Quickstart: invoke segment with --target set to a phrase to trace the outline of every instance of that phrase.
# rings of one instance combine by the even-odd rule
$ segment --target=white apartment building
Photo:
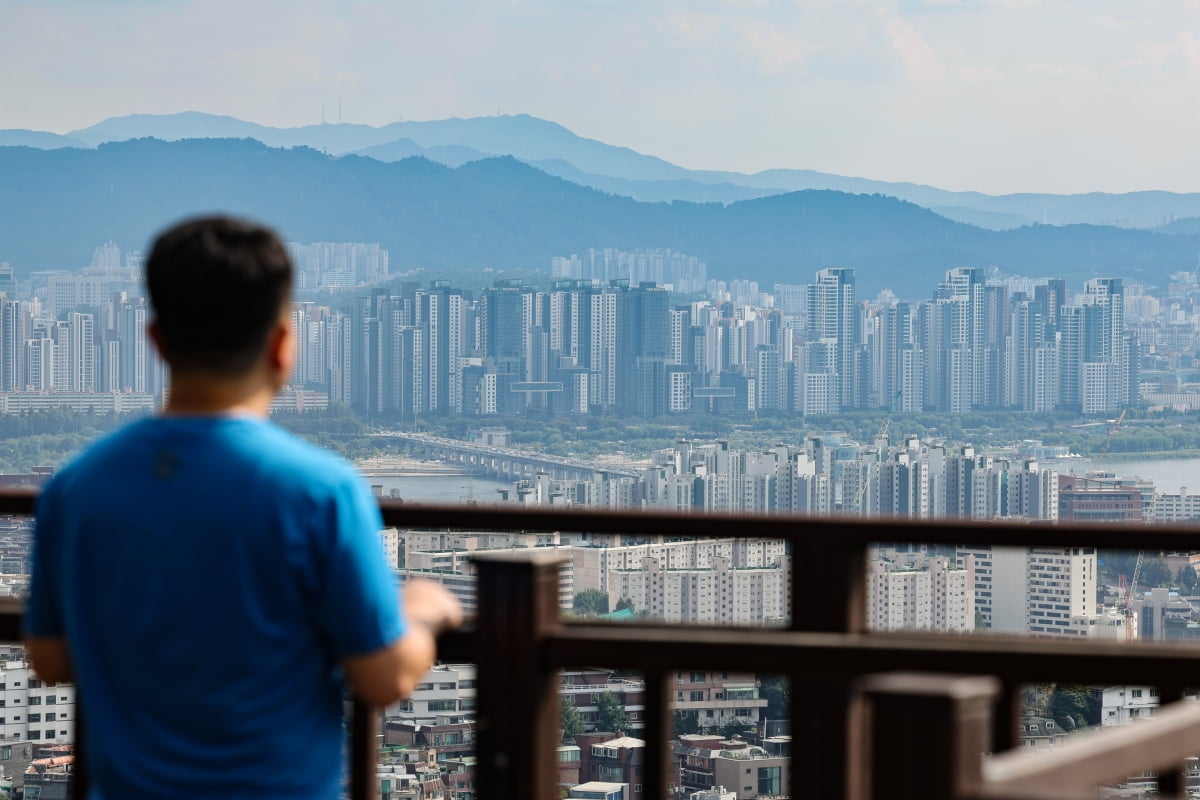
[[[1089,635],[1087,625],[1073,624],[1073,618],[1087,619],[1097,616],[1096,548],[1051,548],[1035,547],[1027,549],[1026,591],[1027,601],[1027,632],[1037,636],[1059,637]]]
[[[607,591],[612,608],[622,599],[630,600],[635,611],[645,611],[668,622],[727,624],[736,625],[782,624],[788,614],[792,575],[790,557],[781,557],[777,565],[765,567],[734,567],[730,559],[717,557],[711,567],[664,569],[659,559],[647,558],[636,568],[610,570]]]
[[[675,676],[675,683],[668,688],[674,694],[670,701],[671,708],[678,711],[695,712],[701,730],[715,730],[734,722],[758,726],[768,704],[767,700],[761,697],[755,675],[750,673],[716,672],[677,672]]]
[[[1124,635],[1123,620],[1097,614],[1096,552],[1094,548],[1048,548],[960,547],[957,556],[960,566],[970,556],[975,562],[975,603],[982,619],[993,632],[1028,633],[1036,636],[1070,638],[1082,636],[1116,639]]]
[[[975,607],[987,628],[992,631],[1016,633],[1026,631],[1026,556],[1024,548],[986,547],[971,546],[958,548],[957,559],[960,566],[965,566],[967,558],[974,560]]]
[[[873,630],[915,630],[970,631],[975,629],[975,591],[974,558],[968,555],[960,566],[947,558],[880,550],[868,564],[868,626]]]
[[[1090,691],[1100,707],[1100,726],[1112,726],[1125,725],[1135,720],[1150,717],[1159,704],[1160,698],[1156,688],[1143,686],[1114,685],[1090,687]]]
[[[422,679],[415,689],[411,697],[393,704],[386,709],[385,716],[423,725],[453,724],[474,719],[476,706],[476,666],[466,664],[440,664],[434,666]]]
[[[398,567],[399,547],[399,534],[396,528],[392,527],[381,530],[380,534],[386,563],[390,568],[394,569]]]
[[[431,551],[407,552],[405,567],[397,571],[404,578],[412,577],[429,578],[443,584],[462,604],[465,612],[469,617],[477,608],[477,586],[472,556],[481,551],[473,550]],[[572,554],[573,548],[569,546],[541,548],[542,552],[550,549],[563,555],[559,576],[559,608],[569,609],[573,607],[575,594],[583,589],[577,587],[574,578]],[[529,550],[527,548],[502,548],[485,551],[491,553],[503,553]]]
[[[7,743],[22,741],[60,743],[73,743],[75,711],[74,687],[68,684],[45,684],[36,678],[33,671],[25,661],[8,661],[0,665],[0,740]]]
[[[708,539],[701,540],[610,546],[576,547],[572,553],[575,590],[597,589],[611,594],[608,584],[615,570],[641,570],[646,559],[656,559],[660,568],[666,570],[686,569],[697,570],[712,570],[719,559],[725,559],[733,569],[777,566],[786,554],[786,544],[780,539]]]
[[[1155,493],[1150,508],[1149,521],[1156,522],[1176,522],[1200,519],[1200,495],[1188,494],[1187,487],[1182,487],[1177,494]]]

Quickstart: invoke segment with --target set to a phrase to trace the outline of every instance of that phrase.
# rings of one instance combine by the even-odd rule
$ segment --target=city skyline
[[[0,102],[4,126],[67,132],[115,115],[203,110],[288,126],[340,119],[371,124],[523,112],[556,120],[581,134],[653,154],[690,168],[737,169],[799,168],[981,191],[1191,190],[1200,186],[1200,169],[1187,158],[1200,113],[1177,101],[1200,83],[1200,6],[1195,3],[1023,1],[883,0],[874,3],[778,2],[747,0],[562,5],[546,1],[392,5],[370,0],[346,4],[258,4],[252,8],[221,1],[160,4],[5,3],[0,9]]]

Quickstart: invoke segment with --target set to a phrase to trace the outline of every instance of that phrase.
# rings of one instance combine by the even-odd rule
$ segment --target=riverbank
[[[379,477],[430,477],[469,476],[476,473],[463,469],[461,465],[438,461],[434,461],[398,456],[380,456],[358,460],[355,465],[363,475],[370,478]]]

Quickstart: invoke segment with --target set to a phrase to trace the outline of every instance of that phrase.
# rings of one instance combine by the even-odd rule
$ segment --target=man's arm
[[[406,633],[392,644],[370,653],[343,659],[343,667],[351,686],[360,699],[373,706],[384,706],[410,695],[420,680],[432,666],[436,655],[436,636],[442,631],[459,625],[462,621],[462,611],[458,601],[443,587],[434,581],[416,579],[405,582],[403,605],[407,624]]]
[[[46,683],[68,682],[73,678],[66,640],[61,637],[26,637],[25,642],[28,658],[39,679]]]

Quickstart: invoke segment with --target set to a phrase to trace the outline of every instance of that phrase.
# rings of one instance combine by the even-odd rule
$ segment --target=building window
[[[34,714],[32,713],[28,715],[27,722],[32,723],[41,723],[41,714]]]
[[[45,697],[45,702],[47,705],[56,704],[56,699],[57,699],[55,695],[52,694]]]
[[[41,705],[42,699],[40,696],[32,696],[28,698],[28,705],[33,706],[37,705]]]
[[[782,769],[779,765],[772,767],[760,767],[758,770],[758,795],[778,796],[783,794],[782,787]]]
[[[28,736],[29,740],[41,740],[41,732],[39,731],[33,730],[28,732]]]

